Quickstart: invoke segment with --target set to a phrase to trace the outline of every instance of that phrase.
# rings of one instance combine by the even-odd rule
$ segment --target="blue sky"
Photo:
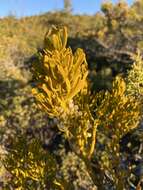
[[[37,14],[42,13],[53,10],[61,10],[63,7],[63,0],[0,0],[0,17],[6,16],[12,14],[13,14],[19,17],[20,16],[34,15]],[[104,0],[72,0],[73,8],[73,12],[82,14],[83,13],[89,14],[93,14],[100,10],[100,6],[101,4]],[[134,1],[132,0],[128,0],[126,1],[130,4]],[[112,2],[116,2],[119,0],[112,0]]]

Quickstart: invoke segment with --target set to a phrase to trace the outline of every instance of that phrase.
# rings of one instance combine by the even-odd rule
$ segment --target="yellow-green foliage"
[[[87,94],[85,95],[81,95],[81,94],[73,100],[69,105],[70,111],[61,118],[59,124],[58,123],[58,128],[65,133],[66,137],[70,142],[71,145],[75,152],[82,156],[90,158],[92,155],[94,151],[95,146],[96,134],[96,129],[98,125],[98,121],[94,119],[89,109]]]
[[[110,92],[106,91],[105,93],[103,92],[99,92],[93,99],[93,106],[97,105],[94,111],[96,116],[99,121],[100,125],[103,127],[107,127],[108,129],[109,130],[113,130],[114,134],[119,138],[120,138],[127,133],[132,129],[134,129],[137,125],[139,121],[140,113],[140,106],[138,101],[134,96],[130,96],[126,95],[126,85],[124,80],[119,76],[117,76],[113,83],[112,91]]]
[[[12,147],[9,152],[9,153],[5,155],[3,162],[6,169],[10,174],[11,175],[11,179],[9,182],[9,186],[13,187],[15,189],[19,190],[32,189],[32,190],[38,187],[43,190],[47,187],[52,187],[56,181],[55,177],[56,173],[57,165],[53,157],[48,153],[43,150],[40,143],[36,140],[32,140],[32,142],[27,142],[27,139],[23,136],[19,136],[21,137],[16,138],[12,145]]]
[[[140,112],[138,104],[135,98],[126,96],[125,92],[126,88],[125,82],[121,77],[117,77],[113,84],[113,88],[111,93],[107,91],[103,96],[103,93],[96,94],[90,106],[88,98],[90,95],[86,90],[85,94],[79,94],[79,92],[87,87],[87,66],[85,58],[85,55],[81,49],[78,49],[73,57],[70,47],[66,49],[67,37],[67,28],[58,29],[54,27],[48,34],[45,41],[43,52],[40,56],[39,60],[34,64],[34,75],[36,79],[36,87],[33,91],[39,103],[50,116],[59,118],[58,128],[65,133],[67,138],[72,142],[74,149],[84,156],[90,158],[94,151],[96,138],[96,130],[97,126],[105,126],[110,128],[118,138],[120,138],[129,131],[137,126]],[[94,111],[95,115],[92,113],[92,109],[96,109]]]
[[[130,71],[128,71],[127,82],[127,93],[132,95],[136,97],[136,98],[141,100],[143,97],[143,71],[142,73],[143,67],[143,60],[141,54],[141,53],[139,50],[136,55],[135,53],[134,57],[133,55],[134,63]]]
[[[96,118],[99,123],[100,127],[98,127],[97,136],[97,140],[104,146],[104,150],[101,152],[99,160],[101,166],[104,170],[110,177],[114,183],[117,189],[123,189],[125,186],[125,180],[128,175],[129,177],[129,171],[121,167],[121,163],[120,142],[121,138],[125,135],[132,130],[137,127],[140,120],[141,109],[140,102],[134,96],[130,96],[126,94],[126,85],[124,80],[118,75],[113,82],[113,86],[111,92],[105,91],[107,92],[99,92],[93,99],[92,105],[94,113]]]
[[[78,49],[73,56],[71,48],[66,48],[67,40],[67,30],[65,27],[59,30],[56,28],[52,28],[46,36],[44,45],[43,54],[39,54],[39,61],[35,62],[34,66],[34,70],[35,77],[37,81],[37,86],[33,91],[38,101],[51,117],[60,115],[63,111],[66,112],[68,108],[70,101],[73,97],[87,86],[86,78],[88,73],[87,69],[87,65],[84,53],[82,49]]]
[[[56,117],[59,130],[63,132],[68,140],[70,145],[74,152],[82,158],[85,162],[89,173],[93,181],[97,181],[93,174],[92,170],[89,163],[94,152],[97,138],[105,135],[108,140],[105,144],[105,150],[107,154],[102,153],[101,158],[104,162],[100,164],[102,169],[109,171],[116,187],[120,190],[124,188],[124,184],[123,179],[125,176],[122,170],[117,174],[114,168],[119,169],[120,161],[120,147],[119,143],[121,138],[131,130],[137,127],[140,117],[140,108],[139,101],[134,96],[127,94],[125,82],[122,77],[118,76],[115,78],[111,91],[100,92],[95,95],[91,95],[90,91],[87,87],[87,65],[85,55],[81,49],[78,49],[73,56],[72,52],[70,48],[66,48],[67,38],[67,30],[65,27],[60,29],[54,28],[50,30],[45,39],[43,52],[39,54],[39,59],[34,64],[34,75],[36,83],[36,86],[33,91],[41,107],[48,113],[50,117]],[[113,159],[109,158],[112,153]]]
[[[76,145],[78,146],[79,152],[86,156],[90,156],[93,152],[95,144],[91,143],[95,136],[97,124],[95,124],[94,120],[88,110],[88,105],[83,107],[80,113],[76,112],[76,109],[78,109],[78,105],[73,102],[73,98],[80,92],[86,91],[87,85],[87,80],[86,78],[88,73],[87,69],[87,65],[85,55],[81,49],[77,49],[77,50],[73,56],[71,48],[66,48],[67,38],[67,29],[63,28],[59,30],[54,27],[48,34],[48,36],[45,40],[44,53],[41,58],[41,61],[35,63],[35,74],[36,80],[38,80],[38,85],[37,83],[38,90],[36,89],[33,90],[36,95],[37,99],[42,106],[48,113],[50,116],[54,117],[56,116],[61,119],[61,123],[58,125],[60,130],[65,132],[67,138],[74,140]],[[75,124],[71,126],[71,123],[75,123]]]

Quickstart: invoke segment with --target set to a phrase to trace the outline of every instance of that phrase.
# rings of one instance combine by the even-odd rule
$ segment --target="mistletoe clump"
[[[113,82],[111,91],[104,91],[96,93],[95,95],[91,93],[87,80],[88,72],[85,54],[82,49],[77,49],[74,55],[71,49],[66,47],[67,41],[67,27],[59,28],[53,27],[47,34],[44,41],[44,46],[42,51],[38,53],[37,58],[33,65],[33,73],[35,81],[35,85],[33,92],[41,109],[47,112],[48,116],[56,120],[59,131],[63,133],[67,140],[72,151],[85,163],[87,171],[93,182],[97,186],[101,189],[104,189],[104,176],[109,173],[113,183],[113,186],[120,190],[126,187],[125,181],[129,173],[122,166],[121,168],[122,163],[120,149],[120,141],[123,136],[138,126],[141,111],[138,99],[132,94],[128,93],[127,86],[124,80],[121,76],[117,76]],[[92,167],[92,159],[97,158],[98,173],[96,175]],[[101,150],[95,153],[96,142],[102,145],[102,152]],[[64,189],[57,180],[54,184],[59,185],[60,189]],[[26,172],[30,173],[34,170],[32,168]],[[43,167],[47,167],[48,161],[48,156],[47,161]],[[37,152],[38,156],[44,153]],[[11,170],[8,165],[6,169]],[[45,174],[48,178],[48,174]]]
[[[37,99],[40,104],[47,112],[51,117],[58,116],[62,113],[67,111],[69,109],[69,105],[74,96],[85,89],[87,85],[87,77],[88,73],[86,60],[85,55],[82,49],[78,49],[73,55],[71,48],[66,48],[67,40],[67,30],[65,27],[59,30],[55,27],[50,30],[45,38],[44,45],[43,53],[38,55],[39,59],[35,62],[34,67],[34,71],[37,84],[35,89],[34,87],[33,92],[35,94]]]
[[[12,188],[19,190],[23,190],[27,189],[27,190],[39,188],[44,190],[47,187],[55,187],[57,182],[56,181],[56,175],[57,165],[55,160],[52,155],[51,155],[47,152],[44,151],[39,141],[35,139],[29,142],[27,141],[26,136],[18,136],[15,140],[11,146],[13,146],[12,147],[5,156],[3,160],[4,165],[5,169],[9,172],[10,176],[11,176],[5,185]]]

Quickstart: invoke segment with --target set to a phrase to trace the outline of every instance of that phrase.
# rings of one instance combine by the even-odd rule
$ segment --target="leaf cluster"
[[[55,161],[53,157],[47,152],[44,151],[41,146],[40,142],[35,139],[34,138],[31,142],[27,142],[27,140],[24,136],[20,136],[15,139],[15,140],[11,146],[13,147],[9,150],[9,154],[5,156],[3,162],[6,169],[10,174],[11,176],[10,180],[8,183],[12,188],[21,190],[28,189],[33,189],[38,187],[40,189],[46,189],[44,188],[49,187],[51,188],[54,184],[57,166]]]
[[[77,50],[73,56],[71,48],[66,48],[67,38],[67,29],[65,28],[59,30],[54,28],[50,30],[45,39],[43,54],[39,55],[40,56],[39,60],[35,61],[34,65],[34,69],[35,77],[37,82],[36,87],[33,91],[37,98],[40,103],[51,117],[60,115],[62,112],[67,110],[70,101],[75,95],[86,87],[86,78],[88,73],[87,68],[84,52],[80,49]]]

